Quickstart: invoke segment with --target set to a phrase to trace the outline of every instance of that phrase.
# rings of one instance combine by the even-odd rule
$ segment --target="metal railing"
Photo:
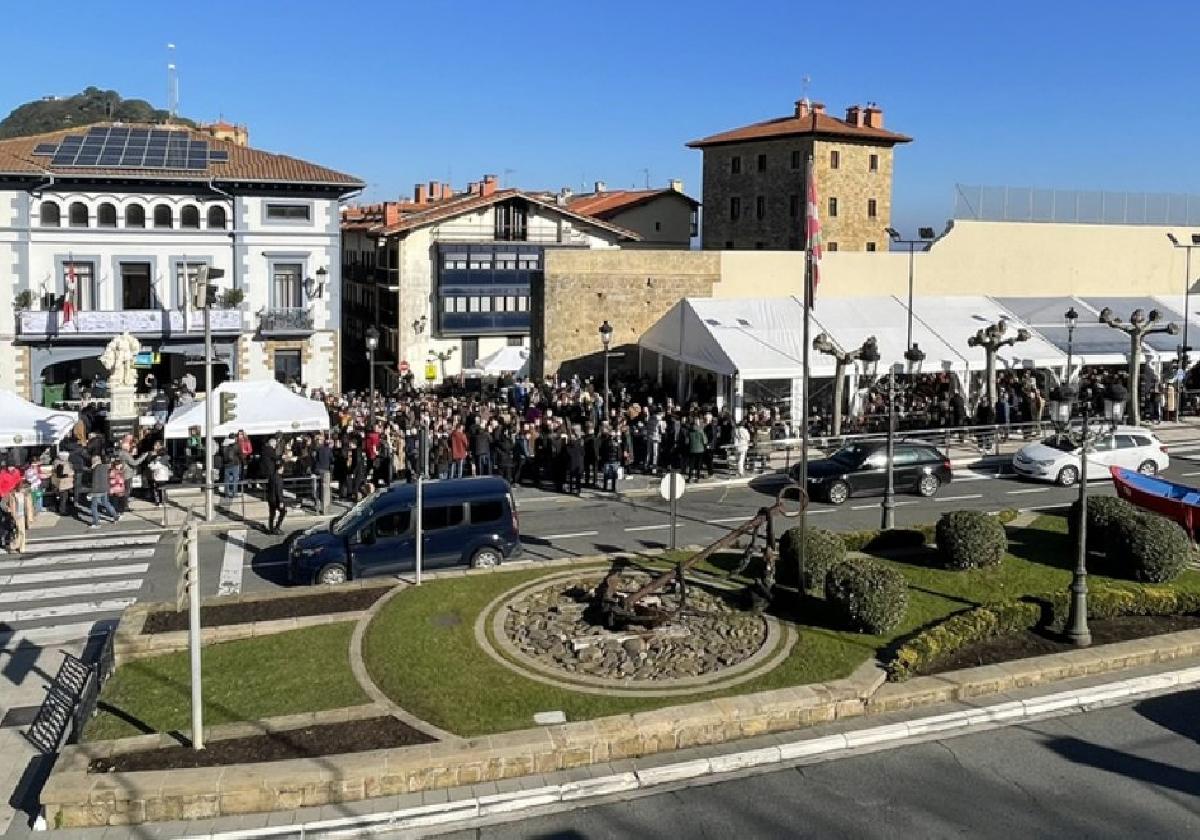
[[[223,507],[228,510],[235,504],[239,505],[241,519],[246,520],[246,503],[265,502],[265,495],[254,495],[251,491],[264,491],[267,479],[241,479],[236,484],[236,496],[231,500],[223,494],[227,486],[218,472],[213,485],[215,505],[219,509]],[[287,477],[282,480],[285,492],[298,502],[295,506],[303,510],[311,500],[313,512],[320,513],[320,495],[319,476],[313,475]],[[203,483],[180,483],[162,486],[161,525],[166,528],[170,523],[170,512],[174,509],[188,510],[190,506],[179,502],[172,503],[171,496],[180,497],[202,492],[204,488]]]
[[[1029,187],[989,186],[956,184],[953,218],[995,221],[1005,221],[1200,226],[1200,196],[1183,194],[1045,189]]]
[[[314,317],[310,309],[302,308],[284,308],[268,309],[259,313],[259,331],[264,334],[291,334],[312,332],[314,328]]]

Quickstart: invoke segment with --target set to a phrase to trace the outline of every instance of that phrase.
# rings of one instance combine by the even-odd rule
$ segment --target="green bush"
[[[1007,547],[1007,536],[1003,525],[997,517],[979,511],[953,511],[943,514],[936,527],[936,540],[943,565],[950,569],[966,570],[997,565],[1003,560]]]
[[[796,573],[802,538],[805,545],[805,561],[803,573],[804,590],[818,593],[823,591],[826,574],[831,567],[845,559],[846,548],[841,538],[833,532],[811,527],[807,528],[807,538],[804,539],[805,528],[795,527],[785,532],[779,540],[779,561],[776,580],[783,585],[796,586]]]
[[[927,673],[965,646],[992,638],[1020,633],[1038,624],[1042,616],[1042,607],[1036,603],[1025,601],[1017,601],[978,607],[952,616],[942,623],[918,633],[897,649],[893,659],[888,665],[888,678],[892,681],[903,681],[922,673]]]
[[[1001,524],[1007,524],[1021,515],[1020,511],[1008,507],[1007,509],[1003,509],[995,513],[995,516]]]
[[[1190,541],[1182,528],[1174,522],[1152,513],[1140,512],[1131,517],[1118,519],[1110,526],[1108,556],[1111,566],[1138,581],[1154,583],[1171,582],[1183,572],[1189,559]]]
[[[857,551],[868,552],[913,549],[922,547],[932,541],[935,526],[926,524],[909,527],[884,530],[875,529],[841,533],[840,535],[848,551]]]
[[[1128,502],[1117,497],[1101,496],[1088,496],[1087,539],[1087,550],[1107,553],[1113,534],[1112,530],[1119,521],[1135,518],[1141,511]],[[1068,533],[1072,543],[1076,542],[1079,517],[1079,501],[1074,501],[1071,506],[1068,518]]]
[[[892,630],[903,621],[908,606],[908,586],[905,577],[897,570],[869,558],[849,558],[829,569],[824,582],[825,598],[830,607],[849,625],[860,631],[878,635]]]

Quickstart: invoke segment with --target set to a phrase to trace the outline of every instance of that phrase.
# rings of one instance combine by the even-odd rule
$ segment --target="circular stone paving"
[[[497,600],[481,617],[482,622],[490,616],[492,639],[504,654],[496,658],[534,678],[558,683],[577,690],[584,686],[608,689],[605,693],[693,693],[743,681],[773,667],[795,642],[795,634],[765,616],[741,610],[721,596],[725,593],[688,583],[685,611],[656,629],[635,626],[615,631],[603,629],[590,607],[594,590],[607,573],[593,569],[557,575],[524,585]],[[651,579],[648,573],[630,570],[621,572],[618,589],[632,593]],[[673,613],[679,604],[678,591],[670,587],[657,595],[659,606]]]

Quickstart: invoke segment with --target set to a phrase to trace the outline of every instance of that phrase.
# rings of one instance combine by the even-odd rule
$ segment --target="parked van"
[[[289,571],[292,582],[336,584],[347,580],[409,572],[415,568],[416,523],[414,512],[416,497],[416,484],[401,484],[376,491],[330,523],[297,533],[287,541]],[[518,517],[510,486],[502,479],[493,476],[425,482],[423,486],[423,569],[453,566],[492,567],[521,553]]]

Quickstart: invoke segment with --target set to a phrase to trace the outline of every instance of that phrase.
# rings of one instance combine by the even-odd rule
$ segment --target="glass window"
[[[273,265],[272,276],[272,305],[276,308],[299,308],[303,306],[302,271],[302,265],[298,263],[277,263]]]
[[[117,215],[115,205],[106,202],[98,205],[97,216],[97,223],[99,227],[108,227],[112,228],[117,226]]]
[[[410,509],[405,509],[382,515],[375,520],[375,529],[377,538],[392,538],[406,535],[409,529],[411,517]]]
[[[800,169],[802,165],[802,154],[800,150],[793,150],[791,153],[791,167],[794,171]]]
[[[740,217],[740,197],[731,197],[730,200],[729,210],[730,220],[738,220]]]
[[[826,249],[830,252],[838,252],[838,242],[829,242]]]
[[[757,157],[757,170],[760,172],[765,172],[767,169],[767,158],[766,154],[759,154]]]
[[[740,174],[741,170],[741,160],[740,156],[732,156],[730,163],[730,168],[731,174]]]
[[[428,532],[460,525],[464,520],[464,507],[460,504],[452,506],[425,507],[422,519],[423,531]]]
[[[1131,435],[1116,435],[1117,448],[1121,449],[1134,448],[1141,446],[1148,445],[1148,442],[1139,442],[1139,439]]]
[[[209,208],[207,214],[207,226],[211,229],[224,229],[226,226],[226,212],[224,207],[216,205]]]
[[[505,296],[505,310],[503,311],[513,312],[517,311],[517,300],[516,296]]]
[[[89,214],[87,206],[81,202],[73,202],[69,208],[69,225],[72,227],[88,227],[89,223]]]
[[[478,501],[469,503],[470,515],[470,521],[473,523],[482,523],[498,521],[502,518],[504,511],[504,504],[499,500],[489,500],[485,501]]]
[[[879,165],[879,156],[876,154],[871,154],[869,157],[869,171],[874,172],[878,171]]]
[[[480,303],[480,312],[492,312],[492,298],[485,296],[479,299]]]
[[[828,200],[828,215],[835,218],[838,214],[838,201],[836,197],[830,197]]]
[[[922,460],[922,453],[918,450],[912,447],[899,446],[894,450],[894,462],[896,466],[905,466],[917,464]]]
[[[523,312],[528,311],[528,307],[529,299],[527,296],[519,296],[517,299],[518,307],[517,311]]]
[[[173,214],[171,208],[166,205],[160,204],[155,207],[153,212],[154,228],[173,228]]]
[[[455,298],[451,297],[445,297],[443,300],[443,312],[453,313],[455,310]]]
[[[40,206],[40,225],[43,227],[59,227],[61,224],[61,213],[59,205],[52,201],[44,201]]]
[[[867,206],[867,214],[868,218],[876,218],[877,214],[877,203],[876,199],[868,199]]]
[[[125,211],[125,224],[126,228],[145,228],[146,224],[146,217],[145,208],[138,204],[130,204]]]
[[[760,220],[764,218],[765,214],[765,196],[758,196],[756,199],[756,218]]]
[[[799,211],[799,194],[793,194],[789,196],[789,216],[792,218],[797,218]]]
[[[830,155],[830,169],[838,169],[840,166],[840,151],[836,150],[831,150]]]
[[[539,257],[535,254],[523,254],[519,256],[519,268],[522,270],[537,270],[539,267]]]
[[[873,240],[866,243],[866,252],[876,252],[876,244]]]
[[[275,350],[274,355],[274,376],[277,382],[284,384],[298,384],[302,382],[301,372],[302,359],[300,350]]]
[[[99,298],[93,262],[87,261],[65,261],[62,266],[63,276],[63,291],[64,297],[69,297],[77,311],[92,310],[98,308]]]
[[[266,204],[266,218],[271,220],[286,221],[309,221],[311,214],[311,206],[307,204]]]
[[[187,205],[181,211],[181,227],[191,229],[200,229],[200,216],[198,208],[193,205]]]
[[[475,313],[480,311],[480,298],[477,296],[471,296],[467,298],[468,307],[467,311],[471,313]]]
[[[523,347],[525,342],[524,337],[519,335],[517,336],[508,336],[506,339],[507,346]]]

